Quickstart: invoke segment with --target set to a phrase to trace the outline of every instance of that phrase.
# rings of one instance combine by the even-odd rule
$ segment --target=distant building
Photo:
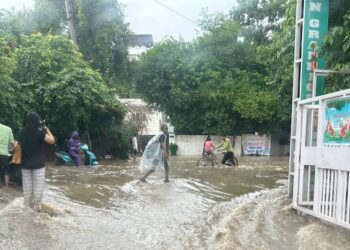
[[[163,113],[155,109],[140,99],[131,99],[129,98],[125,99],[118,99],[123,104],[127,111],[125,118],[126,121],[130,121],[136,125],[138,129],[138,135],[157,135],[160,131],[160,127],[163,123],[168,125],[170,134],[174,134],[174,127],[170,123],[168,117]]]
[[[149,48],[153,47],[154,43],[153,42],[153,38],[151,34],[144,34],[142,35],[132,35],[131,44],[132,47],[145,47]]]
[[[128,49],[128,57],[130,61],[137,60],[140,58],[142,54],[146,53],[147,51],[148,50],[153,47],[153,38],[151,34],[143,34],[139,35],[132,35],[131,40],[131,45]]]

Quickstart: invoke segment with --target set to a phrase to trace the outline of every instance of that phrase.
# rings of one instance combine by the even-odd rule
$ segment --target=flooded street
[[[290,209],[290,201],[286,198],[287,190],[288,158],[249,157],[239,158],[240,166],[236,168],[196,168],[196,158],[187,158],[173,157],[170,161],[170,183],[163,184],[163,172],[150,176],[147,183],[139,183],[137,164],[131,161],[106,161],[96,168],[80,168],[48,166],[46,176],[46,189],[43,202],[54,211],[51,216],[46,213],[36,213],[23,206],[23,198],[18,190],[0,190],[0,249],[350,249],[350,232],[341,228],[326,224],[310,217],[296,215]]]

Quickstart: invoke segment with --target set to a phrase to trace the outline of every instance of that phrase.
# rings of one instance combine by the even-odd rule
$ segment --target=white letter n
[[[321,3],[319,3],[311,2],[310,5],[310,11],[315,11],[320,12],[321,10]]]

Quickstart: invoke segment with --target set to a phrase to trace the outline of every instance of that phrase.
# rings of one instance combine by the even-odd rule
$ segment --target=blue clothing
[[[81,161],[79,153],[79,147],[78,136],[79,136],[78,132],[74,131],[73,132],[71,136],[71,137],[68,142],[68,147],[69,153],[73,160],[76,166],[80,166]]]

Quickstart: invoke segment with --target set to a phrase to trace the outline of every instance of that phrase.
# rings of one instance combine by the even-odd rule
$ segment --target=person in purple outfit
[[[80,156],[79,153],[79,147],[80,145],[78,141],[79,135],[77,131],[73,131],[71,136],[68,142],[68,147],[69,153],[73,160],[76,166],[79,167],[81,162]]]

